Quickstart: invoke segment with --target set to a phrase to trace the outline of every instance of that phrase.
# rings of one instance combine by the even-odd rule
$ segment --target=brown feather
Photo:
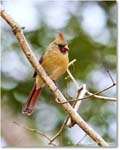
[[[41,64],[43,60],[43,53],[39,60],[40,65]],[[37,74],[36,70],[33,75],[33,78],[35,78]]]

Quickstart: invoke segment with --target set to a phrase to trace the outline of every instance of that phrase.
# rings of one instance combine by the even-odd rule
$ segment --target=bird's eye
[[[61,49],[65,46],[61,44],[58,44],[58,47]]]

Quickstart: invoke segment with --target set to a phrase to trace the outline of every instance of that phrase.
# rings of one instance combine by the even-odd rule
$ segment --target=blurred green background
[[[115,1],[95,1],[91,2],[85,1],[44,1],[32,0],[20,1],[10,0],[2,3],[3,6],[21,26],[25,27],[24,32],[27,39],[33,51],[38,59],[47,47],[50,42],[55,38],[58,31],[62,32],[68,42],[70,50],[69,55],[70,60],[77,59],[77,62],[69,68],[71,72],[79,84],[79,85],[86,84],[88,90],[92,92],[96,92],[106,88],[112,84],[112,82],[107,72],[108,69],[116,83],[116,68],[117,60],[116,62],[117,40],[117,5]],[[1,89],[1,93],[2,131],[1,146],[49,146],[48,141],[44,137],[32,132],[28,131],[13,123],[15,121],[28,127],[34,128],[44,132],[47,136],[52,137],[59,129],[67,115],[61,106],[62,105],[57,104],[54,97],[47,87],[43,89],[40,99],[35,108],[33,115],[29,117],[22,114],[21,111],[23,106],[34,83],[34,79],[32,78],[34,70],[24,55],[17,41],[10,28],[2,18],[1,21],[2,35],[1,40],[2,44],[1,55],[1,82],[2,80]],[[82,102],[78,112],[89,125],[96,131],[112,146],[116,146],[117,142],[117,104],[113,102],[102,101],[93,99],[89,99]],[[84,137],[85,133],[76,125],[70,129],[66,127],[61,136],[55,142],[57,146],[72,146]],[[57,81],[57,85],[61,90],[63,94],[67,97],[66,90],[73,98],[77,92],[74,84],[70,79],[66,81],[65,78],[68,75],[66,74]],[[87,136],[77,145],[80,147],[84,147],[97,146],[96,143]],[[116,87],[114,87],[101,94],[102,95],[112,97],[116,97]]]

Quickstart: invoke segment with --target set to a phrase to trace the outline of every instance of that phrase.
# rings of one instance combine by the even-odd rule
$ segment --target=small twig
[[[73,83],[74,81],[77,88],[78,89],[79,89],[79,85],[78,84],[74,78],[69,70],[69,67],[75,63],[76,61],[76,59],[73,59],[73,60],[69,62],[67,70],[68,75],[69,76],[64,79],[68,79],[68,77],[72,79],[73,81]],[[68,93],[66,89],[66,93],[69,98],[72,99],[72,98]]]
[[[105,97],[101,98],[103,97],[101,96],[96,95],[102,93],[105,91],[106,91],[111,88],[115,86],[116,86],[116,84],[112,84],[112,85],[106,88],[105,89],[90,95],[80,99],[69,100],[69,101],[61,103],[62,102],[58,102],[58,103],[63,104],[72,102],[79,101],[87,100],[87,99],[92,97],[95,98],[95,97],[99,100],[103,100],[116,102],[116,98]]]
[[[68,68],[67,71],[67,72],[69,76],[72,80],[73,81],[77,88],[78,90],[79,88],[79,86],[77,82],[74,78],[70,71],[69,70]]]
[[[93,95],[97,95],[104,92],[112,88],[112,87],[116,86],[116,83],[113,84],[112,85],[104,89],[104,90],[99,91],[93,94]],[[114,98],[113,98],[114,99]],[[113,101],[114,101],[114,100]]]
[[[36,129],[30,128],[23,125],[15,121],[13,121],[13,123],[29,131],[34,132],[42,136],[48,140],[49,141],[51,141],[51,139],[43,133]],[[55,144],[51,142],[50,144],[54,146],[58,146],[56,145]]]
[[[77,59],[73,59],[73,60],[69,62],[68,67],[68,68],[77,61],[75,60]]]
[[[51,144],[57,137],[61,135],[68,120],[69,116],[67,116],[63,123],[61,127],[54,137],[50,140],[49,144]]]
[[[111,75],[109,70],[107,70],[107,72],[114,86],[115,83],[112,76]]]
[[[117,101],[116,98],[114,98],[103,96],[95,95],[88,91],[87,90],[86,95],[87,95],[93,98],[101,100],[111,101],[116,102]]]
[[[79,86],[79,85],[69,70],[69,68],[71,65],[72,64],[77,60],[74,60],[70,62],[67,69],[67,72],[69,76],[73,82],[76,86],[77,90],[77,94],[76,99],[83,98],[85,96],[86,90],[86,86],[84,85],[80,87]],[[77,110],[78,112],[79,106],[80,108],[81,101],[75,101],[76,102],[73,102],[72,106],[76,112]],[[72,127],[75,123],[70,117],[69,118],[66,124],[68,127]],[[82,92],[83,90],[84,92],[85,93]]]
[[[87,135],[86,133],[77,143],[72,146],[78,146],[83,140]]]
[[[113,79],[108,69],[107,72],[112,82],[112,85],[106,88],[105,89],[95,93],[94,94],[88,91],[86,91],[86,95],[88,95],[88,96],[83,98],[77,99],[77,98],[73,100],[71,100],[68,102],[65,103],[74,102],[85,100],[91,97],[94,98],[101,100],[111,101],[116,102],[116,98],[107,97],[103,96],[99,96],[98,94],[102,93],[107,90],[111,88],[116,85],[116,84]],[[69,70],[68,68],[67,71],[67,72],[69,76],[75,84],[77,88],[78,90],[79,88],[79,86],[75,79]],[[69,66],[70,68],[70,65],[74,63],[75,61],[74,60],[70,62]]]
[[[79,99],[84,97],[86,93],[86,85],[84,84],[78,89],[76,99]],[[73,102],[72,106],[76,112],[77,110],[78,112],[79,106],[80,108],[81,101],[75,101],[77,102]],[[68,121],[66,125],[71,128],[72,127],[74,126],[75,122],[76,121],[74,121],[69,117]]]

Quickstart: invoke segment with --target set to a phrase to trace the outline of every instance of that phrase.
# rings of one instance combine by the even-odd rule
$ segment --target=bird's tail
[[[29,115],[31,115],[34,107],[36,103],[41,92],[41,90],[42,88],[37,89],[36,86],[36,84],[35,84],[32,89],[27,100],[27,101],[24,106],[22,110],[22,113]]]

